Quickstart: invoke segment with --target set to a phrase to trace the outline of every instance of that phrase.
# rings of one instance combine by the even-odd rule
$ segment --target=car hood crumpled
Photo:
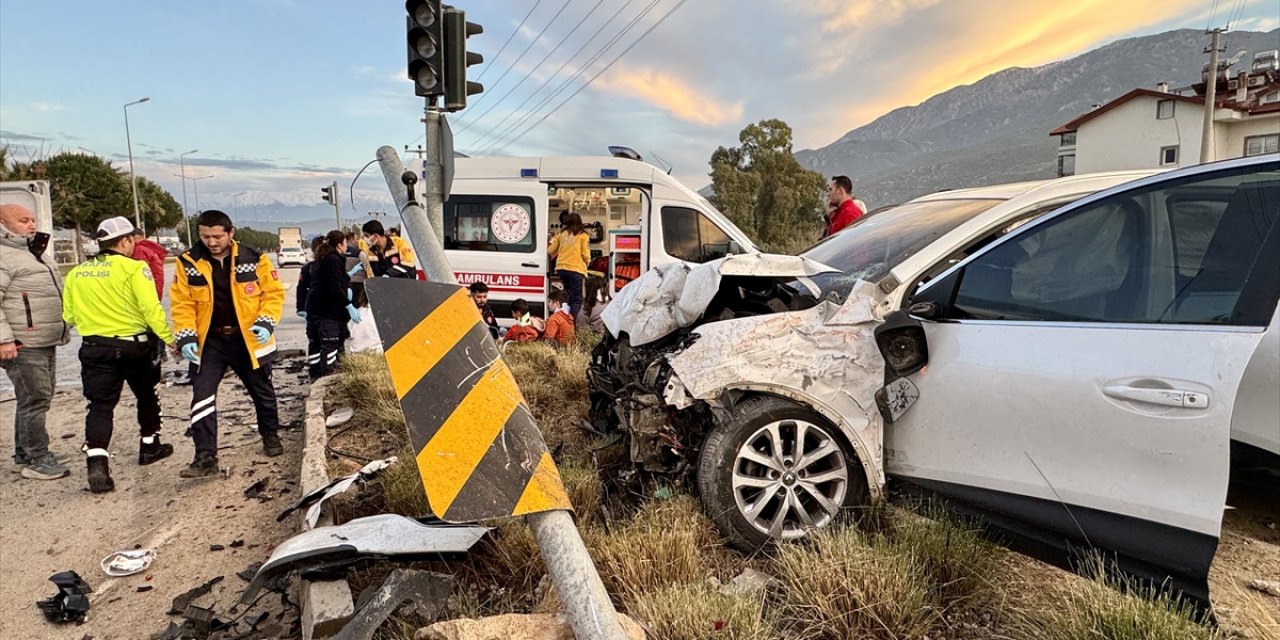
[[[799,256],[754,253],[734,255],[697,265],[680,262],[661,265],[649,270],[623,289],[602,312],[602,319],[609,332],[616,337],[627,332],[631,346],[648,344],[684,327],[694,324],[702,315],[719,289],[722,277],[729,276],[773,278],[803,278],[837,270],[815,261]]]

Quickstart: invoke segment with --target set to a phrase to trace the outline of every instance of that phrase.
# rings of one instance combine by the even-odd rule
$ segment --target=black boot
[[[194,461],[186,468],[180,471],[180,477],[185,478],[195,478],[208,477],[217,475],[219,471],[218,462],[216,456],[206,454],[202,456],[198,454]]]
[[[109,460],[107,456],[91,456],[87,458],[87,477],[91,493],[102,493],[109,492],[114,490],[114,482],[110,475]]]
[[[275,457],[283,454],[283,448],[281,440],[277,434],[265,434],[262,436],[263,450],[265,455],[269,457]]]
[[[157,434],[152,436],[153,441],[150,445],[144,441],[140,441],[138,458],[139,465],[148,465],[171,456],[175,450],[171,444],[161,442]]]

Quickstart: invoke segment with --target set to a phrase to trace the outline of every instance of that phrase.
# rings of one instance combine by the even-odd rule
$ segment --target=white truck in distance
[[[307,257],[303,239],[301,227],[278,227],[278,233],[279,247],[277,256],[278,266],[283,267],[291,264],[301,267],[306,261]]]

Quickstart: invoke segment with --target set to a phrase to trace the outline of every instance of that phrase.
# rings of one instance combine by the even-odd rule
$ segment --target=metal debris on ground
[[[103,571],[109,576],[120,577],[136,574],[149,568],[156,557],[155,551],[147,549],[134,549],[136,550],[118,551],[113,553],[104,558],[100,563]]]
[[[371,588],[361,595],[357,611],[351,619],[332,640],[370,640],[386,619],[404,603],[415,603],[424,617],[431,619],[438,617],[454,588],[453,576],[418,570],[397,568],[393,570],[379,588]]]
[[[307,529],[314,528],[320,514],[320,508],[324,501],[347,490],[357,481],[363,482],[384,470],[396,462],[397,458],[393,456],[387,459],[371,461],[356,472],[333,481],[327,485],[303,496],[300,500],[277,516],[277,522],[281,522],[293,512],[303,508],[308,508],[306,516]]]
[[[74,571],[65,571],[50,576],[49,580],[53,582],[58,589],[58,593],[49,598],[36,603],[38,607],[51,622],[60,623],[70,622],[83,623],[90,608],[89,600],[86,594],[90,593],[94,590]]]

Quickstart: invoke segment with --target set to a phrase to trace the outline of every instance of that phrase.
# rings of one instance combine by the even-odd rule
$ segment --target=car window
[[[946,200],[904,204],[864,218],[805,251],[802,255],[836,269],[838,273],[822,274],[811,278],[824,295],[835,292],[841,298],[848,294],[856,280],[878,281],[897,265],[963,223],[1005,201],[996,199]]]
[[[445,249],[456,250],[520,253],[532,253],[542,247],[535,224],[533,199],[527,197],[468,195],[455,195],[445,202],[443,223]]]
[[[1026,230],[968,263],[961,275],[951,312],[956,318],[1134,323],[1265,325],[1276,303],[1275,278],[1253,278],[1264,243],[1280,214],[1280,162],[1180,178],[1120,193]],[[1270,304],[1239,304],[1248,283],[1258,283]]]
[[[729,251],[730,238],[701,212],[691,208],[668,206],[661,208],[663,244],[666,253],[676,258],[690,262],[701,263],[724,257]]]

